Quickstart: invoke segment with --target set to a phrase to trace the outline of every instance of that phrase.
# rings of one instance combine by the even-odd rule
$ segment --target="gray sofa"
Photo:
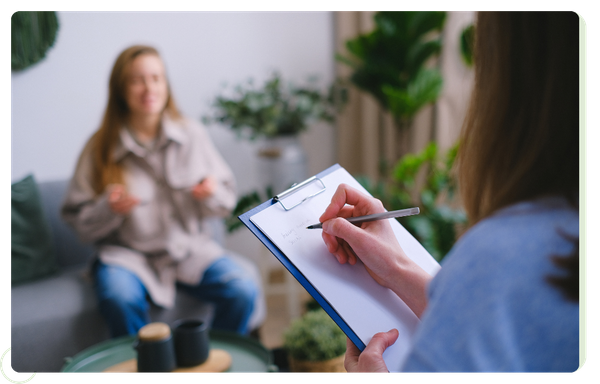
[[[59,211],[67,185],[67,180],[38,183],[44,212],[50,224],[59,267],[59,272],[44,278],[12,287],[11,292],[11,352],[12,368],[17,372],[59,372],[66,359],[99,342],[109,339],[108,329],[98,310],[91,279],[88,273],[90,264],[94,257],[94,250],[92,246],[80,242],[72,229],[65,224],[60,217]],[[152,321],[161,321],[170,324],[175,320],[186,317],[195,317],[210,321],[213,313],[212,305],[205,303],[201,303],[182,292],[178,292],[175,307],[168,310],[152,306],[150,314]],[[257,329],[264,319],[266,310],[262,292],[257,299],[255,312],[251,319],[251,329]],[[261,286],[259,270],[254,264],[242,256],[233,254],[233,257],[247,269]],[[224,226],[221,220],[213,220],[214,231],[217,239],[223,244],[225,233]]]

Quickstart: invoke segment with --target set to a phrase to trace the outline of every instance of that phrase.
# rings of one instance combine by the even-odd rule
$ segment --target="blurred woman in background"
[[[147,46],[134,46],[124,50],[118,57],[113,67],[109,82],[109,98],[101,126],[88,142],[80,156],[62,211],[64,219],[73,226],[83,240],[95,243],[98,249],[98,259],[94,265],[95,284],[101,312],[106,319],[113,337],[135,333],[150,321],[148,296],[157,306],[170,307],[174,305],[176,286],[180,286],[198,299],[213,302],[216,307],[212,327],[242,333],[248,333],[248,321],[253,310],[258,287],[212,238],[204,219],[214,216],[226,216],[236,204],[235,184],[232,172],[215,148],[204,128],[194,121],[181,116],[175,104],[167,79],[163,62],[155,49]]]

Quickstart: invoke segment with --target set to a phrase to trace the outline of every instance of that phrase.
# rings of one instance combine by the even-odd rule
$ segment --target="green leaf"
[[[229,233],[231,233],[243,226],[243,224],[238,218],[238,216],[257,206],[264,201],[270,196],[272,196],[270,186],[266,190],[266,194],[262,196],[256,191],[250,192],[244,195],[239,198],[237,203],[230,216],[225,219],[225,224]]]
[[[425,216],[416,216],[413,221],[413,225],[415,229],[416,236],[425,249],[437,260],[440,260],[441,256],[440,252],[437,246],[438,235],[432,222],[432,221]]]
[[[407,185],[413,185],[417,173],[422,166],[428,162],[430,162],[436,158],[437,154],[437,146],[435,142],[430,142],[420,153],[416,154],[409,153],[401,158],[396,164],[393,171],[393,176],[394,180]]]
[[[413,36],[421,36],[426,34],[432,31],[441,31],[445,23],[446,17],[446,12],[434,11],[436,12],[412,12],[413,16],[409,25],[409,28],[413,34]]]
[[[425,42],[420,44],[416,44],[411,47],[407,53],[407,70],[412,74],[416,75],[428,59],[429,60],[432,56],[439,54],[441,51],[442,46],[441,44],[441,40],[437,39],[439,40],[434,40]]]
[[[421,200],[423,205],[431,210],[435,205],[436,197],[436,196],[432,191],[428,190],[423,190],[421,193]]]
[[[475,28],[473,24],[470,24],[461,31],[460,38],[460,48],[461,56],[463,60],[467,66],[473,66],[473,51],[475,35]]]
[[[387,98],[387,103],[393,115],[399,117],[409,119],[413,117],[424,105],[434,102],[441,91],[443,82],[439,71],[432,69],[422,69],[412,81],[408,85],[407,89],[386,85],[381,89]]]

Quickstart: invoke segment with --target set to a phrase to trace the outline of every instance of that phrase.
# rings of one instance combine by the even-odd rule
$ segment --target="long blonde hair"
[[[112,154],[119,140],[119,131],[126,121],[130,112],[125,97],[127,74],[128,69],[133,60],[141,55],[154,55],[160,58],[158,51],[153,47],[141,45],[136,45],[125,49],[118,57],[113,66],[109,81],[109,94],[107,106],[100,127],[90,139],[93,162],[92,185],[96,194],[101,194],[107,185],[113,183],[124,183],[123,165],[113,158]],[[176,106],[169,85],[167,102],[163,113],[168,113],[171,118],[180,118],[180,114]]]
[[[550,194],[563,195],[576,205],[579,191],[579,22],[577,14],[569,12],[483,12],[478,14],[475,26],[476,36],[474,53],[475,83],[470,106],[463,128],[458,157],[458,169],[462,199],[471,225],[512,203]]]

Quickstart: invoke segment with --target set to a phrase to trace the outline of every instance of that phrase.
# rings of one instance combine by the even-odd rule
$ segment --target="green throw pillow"
[[[21,181],[12,184],[11,191],[11,243],[12,247],[11,262],[11,281],[13,285],[43,277],[56,272],[58,268],[50,228],[43,211],[39,191],[33,176],[29,175]]]

